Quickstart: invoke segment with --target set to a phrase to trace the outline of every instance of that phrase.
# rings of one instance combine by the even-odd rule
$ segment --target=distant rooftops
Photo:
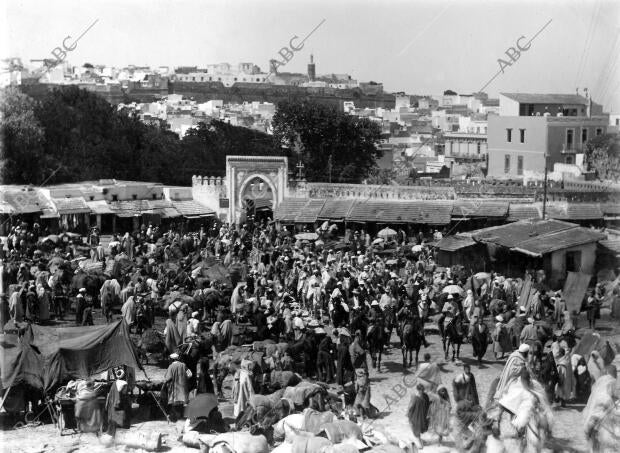
[[[585,97],[575,94],[549,94],[527,93],[501,93],[499,94],[520,103],[539,104],[572,104],[587,105],[588,101]]]

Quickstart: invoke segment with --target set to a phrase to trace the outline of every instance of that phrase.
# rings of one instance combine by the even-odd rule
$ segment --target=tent
[[[17,334],[8,334],[0,334],[0,389],[2,393],[0,397],[0,407],[9,412],[18,412],[24,409],[24,395],[26,391],[32,396],[33,388],[39,391],[43,391],[43,380],[42,376],[43,360],[39,352],[31,346],[20,341]]]
[[[122,319],[110,324],[95,326],[56,328],[34,325],[29,325],[23,337],[23,343],[30,345],[40,352],[43,363],[41,374],[44,389],[47,393],[70,379],[85,378],[105,371],[115,366],[124,365],[139,369],[143,369],[138,360],[136,350],[130,338],[126,323]]]
[[[40,353],[30,345],[19,341],[17,334],[0,334],[0,390],[5,390],[15,385],[26,384],[39,389],[43,389],[43,382],[41,374],[43,367],[43,359]]]

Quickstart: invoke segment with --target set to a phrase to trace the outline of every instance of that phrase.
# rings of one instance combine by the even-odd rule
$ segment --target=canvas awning
[[[591,275],[579,272],[568,272],[567,279],[566,279],[562,293],[563,297],[566,302],[568,310],[572,312],[579,312],[581,309],[581,305],[587,290],[589,283],[591,279]]]

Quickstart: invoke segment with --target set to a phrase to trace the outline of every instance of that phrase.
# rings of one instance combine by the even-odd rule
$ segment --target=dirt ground
[[[405,375],[415,372],[415,366],[403,373],[401,353],[394,333],[391,346],[383,359],[382,373],[371,370],[372,403],[381,411],[380,417],[372,422],[372,426],[392,434],[399,438],[405,438],[411,434],[405,414],[412,391],[407,387],[404,395],[398,384],[402,386]],[[69,434],[60,436],[53,424],[0,431],[0,451],[14,453],[57,452],[80,452],[84,453],[138,451],[121,445],[106,448],[94,434]],[[501,371],[504,361],[494,361],[490,348],[481,367],[472,359],[471,345],[465,344],[461,350],[461,361],[444,361],[440,338],[435,332],[427,337],[431,344],[428,349],[420,350],[420,360],[424,352],[429,352],[433,360],[439,363],[443,372],[442,381],[451,390],[451,382],[455,375],[461,371],[464,363],[470,363],[476,379],[480,398],[485,400],[491,382]],[[554,452],[586,452],[587,447],[582,428],[583,424],[581,417],[582,405],[569,404],[566,408],[556,408],[553,424]],[[163,435],[164,451],[197,453],[197,449],[187,448],[180,442],[179,429],[181,424],[169,423],[164,419],[149,421],[143,411],[136,409],[132,423],[131,431],[147,434],[155,432]],[[603,336],[620,346],[620,322],[610,319],[608,311],[604,309],[597,329]],[[164,370],[148,365],[145,371],[152,380],[160,379]],[[232,416],[231,403],[222,401],[219,406],[225,417]],[[454,448],[453,439],[444,439],[443,445]],[[230,394],[230,382],[225,382],[224,394]],[[583,316],[577,327],[588,324]],[[620,354],[614,362],[620,370]],[[584,333],[588,330],[581,328],[577,334]],[[136,379],[143,378],[139,371]],[[429,330],[433,326],[426,324]]]

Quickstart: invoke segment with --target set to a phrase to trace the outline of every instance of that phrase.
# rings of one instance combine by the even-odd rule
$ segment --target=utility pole
[[[543,202],[542,215],[542,219],[545,220],[546,216],[547,193],[547,179],[548,173],[547,158],[547,154],[545,151],[544,160],[545,160],[544,167],[544,185]]]
[[[329,183],[333,182],[332,181],[332,153],[330,153],[328,161],[329,175]]]

